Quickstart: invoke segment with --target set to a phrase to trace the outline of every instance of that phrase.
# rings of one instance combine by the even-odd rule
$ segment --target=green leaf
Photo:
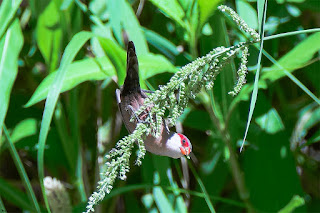
[[[140,56],[142,57],[138,57],[139,67],[139,71],[140,79],[144,81],[145,80],[149,78],[158,74],[166,72],[174,73],[179,70],[169,62],[166,58],[161,55],[157,55],[153,54],[149,53],[151,54]]]
[[[117,73],[118,81],[119,84],[122,85],[124,81],[126,73],[126,53],[118,44],[113,41],[112,40],[100,37],[98,39],[101,46],[110,60],[114,67]]]
[[[174,56],[176,56],[180,53],[179,52],[175,44],[174,44],[170,41],[157,33],[146,28],[143,28],[147,41],[161,52],[171,59],[174,59]]]
[[[37,120],[32,118],[30,118],[22,121],[16,125],[11,134],[11,139],[13,143],[15,143],[24,138],[27,137],[34,135],[37,133]]]
[[[41,124],[39,139],[39,146],[37,159],[38,161],[38,171],[42,193],[46,206],[47,210],[50,212],[49,204],[46,195],[43,181],[44,177],[44,153],[45,145],[51,122],[55,107],[58,100],[59,95],[63,86],[64,79],[67,71],[68,66],[69,66],[82,46],[94,35],[88,32],[80,32],[74,36],[70,42],[67,46],[63,55],[61,63],[59,69],[59,71],[50,87],[45,107]]]
[[[125,0],[123,7],[122,12],[123,10],[122,21],[124,29],[128,34],[129,39],[132,40],[135,44],[137,55],[143,55],[148,53],[149,52],[146,39],[143,33],[142,29],[136,16],[130,4],[126,1]]]
[[[213,15],[214,11],[216,10],[217,6],[221,1],[222,0],[209,0],[211,1],[205,0],[198,0],[199,13],[200,17],[200,22],[199,27],[202,27],[207,21],[210,16]]]
[[[174,20],[175,21],[184,28],[186,28],[186,26],[184,22],[183,21],[184,16],[185,18],[185,14],[183,10],[179,4],[177,0],[150,0],[153,4],[159,8],[161,12],[162,12],[168,17]]]
[[[39,16],[36,30],[37,34],[37,40],[38,46],[46,62],[48,68],[50,72],[54,71],[57,67],[58,63],[60,59],[60,53],[62,38],[62,29],[59,11],[59,7],[56,3],[56,1],[51,1],[47,6],[43,12]]]
[[[66,75],[62,85],[61,92],[67,91],[86,81],[93,80],[102,80],[108,77],[111,77],[116,75],[115,69],[107,56],[99,58],[93,58],[81,60],[73,63],[69,66],[66,71]],[[140,77],[141,80],[145,80],[155,75],[165,72],[169,72],[173,73],[177,70],[167,59],[160,55],[148,54],[138,58],[139,61]],[[47,96],[50,89],[50,86],[54,80],[58,72],[56,71],[47,76],[40,84],[30,99],[25,105],[25,107],[29,107],[40,101],[44,100]],[[122,67],[125,63],[125,56],[121,59],[117,57],[116,51],[110,53],[111,56],[113,53],[113,60],[117,60]],[[125,52],[121,48],[121,54]],[[124,76],[123,79],[124,82]]]
[[[243,20],[247,23],[249,27],[256,29],[258,29],[258,19],[256,10],[247,2],[244,0],[238,0],[236,1],[237,11],[238,13]]]
[[[160,212],[173,213],[174,211],[171,204],[170,203],[166,195],[163,190],[160,186],[157,186],[153,188],[153,193],[154,199]]]
[[[10,23],[13,19],[22,1],[22,0],[13,1],[11,0],[5,0],[1,2],[0,13],[0,20],[1,24],[0,29],[0,39],[2,40],[3,37]]]
[[[125,0],[119,0],[115,1],[109,1],[107,9],[109,13],[110,20],[110,24],[113,30],[115,36],[119,44],[123,46],[123,29],[127,33],[129,40],[134,41],[138,55],[144,54],[148,53],[148,48],[146,40],[138,20],[130,4]]]
[[[109,76],[115,76],[115,71],[111,63],[107,57],[102,57],[97,59],[93,58],[85,59],[72,63],[66,70],[66,75],[62,87],[61,92],[65,92],[86,81],[91,80],[102,80]],[[47,96],[51,85],[57,74],[57,70],[49,75],[43,80],[34,93],[30,99],[26,104],[25,107],[29,107],[38,102],[44,100]]]
[[[274,134],[284,129],[284,126],[280,116],[279,115],[276,110],[277,109],[272,108],[265,114],[257,118],[256,121],[257,123],[260,127],[262,129],[268,133],[270,134]]]
[[[254,85],[253,86],[253,90],[250,103],[250,107],[247,121],[246,128],[244,136],[242,146],[241,144],[240,152],[242,151],[244,143],[245,143],[247,135],[251,121],[253,114],[255,106],[257,99],[259,87],[259,77],[261,69],[261,62],[263,49],[264,39],[264,27],[266,19],[267,7],[267,1],[265,0],[261,0],[264,1],[263,14],[260,21],[262,24],[261,23],[260,34],[260,45],[258,58],[257,67],[257,71],[255,75]]]
[[[9,103],[10,96],[12,87],[16,78],[18,70],[18,60],[19,54],[23,45],[23,38],[21,30],[18,19],[16,19],[11,25],[4,36],[0,41],[0,104],[0,142],[1,140],[1,136],[2,128],[6,115]]]
[[[297,45],[289,52],[282,57],[278,62],[278,64],[288,71],[291,72],[304,66],[313,58],[314,54],[318,52],[320,49],[320,32],[313,34],[307,38],[302,41]],[[265,68],[263,71],[261,79],[266,80],[275,81],[285,76],[286,74],[282,71],[284,70],[280,68],[275,64],[269,68]]]

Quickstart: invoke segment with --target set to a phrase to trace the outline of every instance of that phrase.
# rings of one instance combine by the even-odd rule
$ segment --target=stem
[[[189,49],[190,47],[190,53],[193,59],[196,59],[198,57],[197,44],[196,32],[192,29],[192,26],[190,26],[191,29],[189,34],[190,36]]]
[[[250,201],[250,195],[245,185],[245,180],[244,180],[240,166],[237,160],[236,153],[235,153],[230,140],[230,135],[227,131],[227,126],[226,124],[223,128],[220,124],[219,120],[213,112],[213,107],[212,109],[207,111],[211,113],[209,113],[211,118],[218,130],[222,139],[225,143],[227,147],[230,154],[229,160],[228,161],[234,181],[236,185],[239,195],[241,200],[243,200],[245,204],[248,211],[249,212],[255,212],[255,210]],[[210,99],[212,99],[212,95],[211,97],[210,95]],[[211,106],[212,108],[212,103]]]

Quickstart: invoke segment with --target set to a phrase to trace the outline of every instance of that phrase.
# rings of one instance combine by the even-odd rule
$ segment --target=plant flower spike
[[[87,212],[95,211],[93,206],[103,199],[106,193],[110,193],[117,176],[122,180],[126,180],[126,173],[130,170],[129,161],[134,144],[137,143],[139,150],[136,162],[137,165],[142,165],[141,161],[144,157],[146,150],[154,154],[177,158],[184,156],[188,156],[192,150],[192,146],[188,138],[181,134],[168,131],[168,126],[174,126],[177,120],[186,108],[190,98],[194,99],[203,86],[208,90],[213,89],[214,81],[224,66],[231,62],[231,60],[237,53],[242,52],[241,57],[241,62],[238,72],[238,81],[233,91],[229,92],[230,95],[236,95],[240,90],[245,81],[247,70],[248,45],[259,41],[259,35],[244,22],[231,8],[222,5],[218,7],[221,11],[230,15],[233,20],[240,28],[251,36],[254,40],[247,42],[242,42],[237,45],[228,48],[224,47],[220,47],[216,48],[204,56],[197,59],[181,68],[170,80],[168,83],[155,92],[146,91],[140,89],[138,72],[138,63],[133,42],[129,42],[127,56],[127,75],[124,85],[121,89],[116,91],[117,102],[124,122],[126,127],[131,134],[121,139],[106,157],[108,160],[105,171],[101,175],[102,179],[98,184],[97,191],[90,196],[87,207]],[[168,111],[167,124],[164,120],[165,111]]]

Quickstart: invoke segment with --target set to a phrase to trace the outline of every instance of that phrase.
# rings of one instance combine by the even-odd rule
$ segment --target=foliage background
[[[63,182],[70,198],[73,212],[85,211],[87,199],[94,190],[105,161],[104,156],[127,132],[121,122],[116,104],[114,92],[123,82],[125,74],[125,44],[128,39],[134,40],[139,58],[141,85],[152,90],[166,83],[178,67],[182,66],[218,46],[229,46],[248,39],[233,22],[217,10],[217,6],[223,3],[231,7],[253,28],[258,29],[257,1],[251,0],[217,1],[195,0],[156,1],[98,0],[81,2],[77,0],[27,1],[9,1],[2,1],[0,12],[0,59],[0,127],[3,131],[0,140],[0,208],[5,208],[9,212],[25,210],[34,211],[47,211],[41,190],[42,175],[51,176]],[[228,95],[236,80],[236,71],[240,61],[237,57],[219,74],[212,91],[203,91],[188,107],[180,120],[177,131],[183,131],[192,142],[194,155],[190,161],[173,159],[147,154],[141,167],[134,166],[134,155],[127,181],[117,181],[112,191],[95,210],[103,212],[146,212],[206,212],[214,209],[219,212],[234,212],[254,210],[264,212],[275,212],[285,207],[296,194],[306,202],[295,211],[312,212],[320,209],[319,143],[320,139],[319,63],[320,33],[307,34],[306,29],[314,29],[320,25],[320,6],[318,0],[275,0],[268,2],[266,22],[264,26],[266,40],[263,48],[277,63],[263,57],[259,85],[259,92],[244,151],[238,153],[246,127],[259,49],[250,47],[248,83],[236,98]],[[54,110],[55,103],[42,101],[48,94],[52,97],[59,95],[59,87],[63,91]],[[271,38],[267,36],[299,30],[297,35]],[[47,112],[54,112],[52,121],[48,113],[42,118],[45,106]],[[309,94],[302,90],[304,86],[310,90]],[[60,76],[60,82],[56,71],[59,67]],[[92,33],[78,33],[85,30]],[[52,82],[58,87],[50,87]]]

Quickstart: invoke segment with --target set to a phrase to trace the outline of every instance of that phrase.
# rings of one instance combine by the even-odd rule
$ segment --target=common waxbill
[[[123,85],[121,89],[116,89],[116,96],[118,104],[122,117],[124,123],[130,134],[135,130],[138,122],[144,122],[147,112],[142,113],[138,115],[134,113],[143,105],[144,101],[147,97],[146,93],[151,93],[151,91],[142,90],[140,87],[139,78],[139,73],[138,60],[135,52],[135,48],[134,44],[131,40],[128,44],[127,55],[127,74]],[[183,156],[188,156],[192,150],[192,146],[188,138],[182,134],[170,131],[166,124],[164,120],[162,123],[160,136],[156,138],[150,134],[146,136],[144,142],[146,150],[157,155],[167,156],[173,158],[179,158]],[[133,122],[129,121],[133,115],[135,118]]]

